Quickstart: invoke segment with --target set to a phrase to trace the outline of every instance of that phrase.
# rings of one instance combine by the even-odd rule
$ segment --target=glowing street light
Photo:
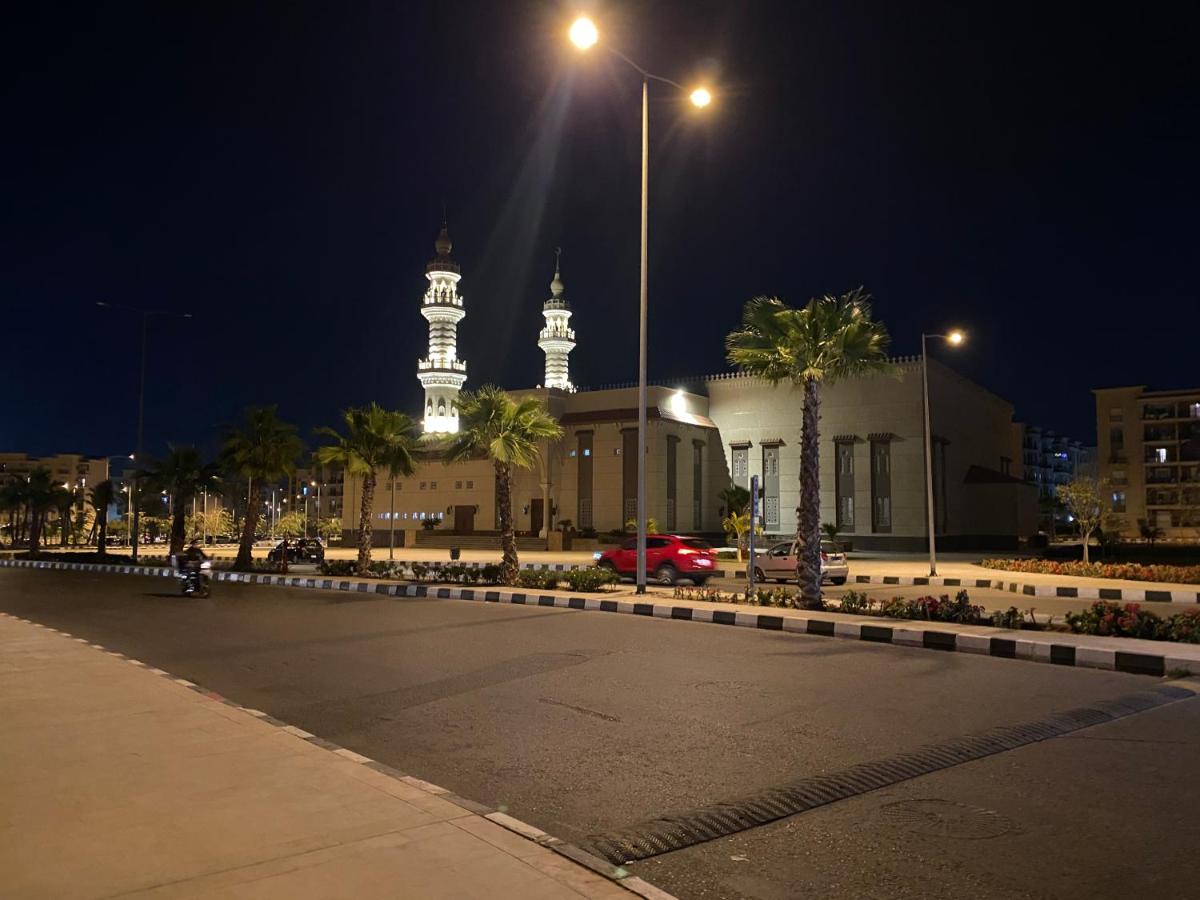
[[[651,73],[620,51],[606,44],[604,48],[637,71],[642,79],[641,226],[638,407],[638,446],[642,449],[637,455],[637,508],[636,515],[637,537],[636,593],[644,594],[646,590],[646,462],[647,430],[648,248],[648,184],[649,180],[648,123],[648,83],[652,80],[669,85],[687,95],[695,108],[705,108],[713,102],[712,92],[702,86],[689,92],[682,84],[668,78]],[[570,41],[583,52],[599,43],[599,31],[590,18],[580,17],[573,22],[568,31]]]
[[[967,337],[962,330],[956,329],[944,334],[921,334],[921,351],[923,391],[924,435],[925,454],[927,518],[930,576],[936,576],[936,531],[932,466],[932,447],[928,377],[927,338],[939,338],[956,347],[962,345]]]
[[[599,34],[596,26],[588,17],[580,17],[573,22],[568,31],[569,38],[580,50],[588,50],[599,41]]]

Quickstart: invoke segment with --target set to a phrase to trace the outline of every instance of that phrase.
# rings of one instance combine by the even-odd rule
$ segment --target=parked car
[[[796,541],[778,543],[759,555],[755,562],[755,577],[758,582],[772,579],[779,582],[795,581],[797,564]],[[823,540],[821,544],[821,570],[822,582],[827,580],[836,585],[845,584],[848,578],[848,565],[845,553],[836,543]]]
[[[295,541],[282,541],[268,553],[268,562],[274,563],[279,562],[285,544],[287,549],[287,562],[292,563],[321,563],[324,559],[324,548],[318,540],[301,538]]]
[[[697,586],[703,585],[708,578],[712,577],[716,563],[715,552],[706,541],[693,537],[674,535],[648,535],[646,541],[646,574],[659,584],[672,585],[680,578],[690,579]],[[637,561],[637,538],[628,538],[618,548],[605,551],[597,555],[597,565],[614,571],[623,576],[632,577],[636,575]]]

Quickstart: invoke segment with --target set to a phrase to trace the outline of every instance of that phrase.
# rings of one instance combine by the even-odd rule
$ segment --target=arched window
[[[439,400],[438,407],[438,416],[445,416],[446,410],[445,402],[443,398],[443,400]]]

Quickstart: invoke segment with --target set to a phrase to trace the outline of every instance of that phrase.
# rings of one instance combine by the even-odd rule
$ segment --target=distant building
[[[1147,391],[1145,385],[1095,390],[1098,441],[1097,456],[1100,476],[1111,489],[1112,512],[1123,535],[1139,536],[1143,524],[1160,530],[1164,537],[1194,539],[1200,535],[1200,390]]]
[[[1056,496],[1058,487],[1080,477],[1085,477],[1095,472],[1095,448],[1086,446],[1081,442],[1041,427],[1022,424],[1022,452],[1025,479],[1037,485],[1040,498],[1044,499]]]
[[[109,477],[108,458],[92,457],[77,453],[63,453],[41,457],[34,457],[24,453],[0,452],[0,485],[18,477],[25,478],[35,469],[44,468],[50,472],[52,480],[69,488],[86,489]]]

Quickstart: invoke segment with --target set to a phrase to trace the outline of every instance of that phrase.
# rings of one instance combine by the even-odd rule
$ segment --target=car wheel
[[[754,573],[755,580],[761,583],[765,583],[766,579],[765,575],[762,569],[755,566]]]
[[[830,578],[832,584],[837,585],[844,585],[848,579],[845,577],[839,577],[837,578]]]
[[[695,587],[702,588],[706,582],[708,576],[698,575],[689,576]]]
[[[664,564],[655,573],[655,578],[658,583],[665,586],[671,586],[676,583],[678,576],[678,572],[672,565]]]

